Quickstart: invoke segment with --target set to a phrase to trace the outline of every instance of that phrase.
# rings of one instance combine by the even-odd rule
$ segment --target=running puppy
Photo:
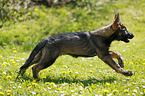
[[[48,67],[54,63],[57,58],[58,57],[63,54],[68,54],[73,56],[76,57],[82,56],[83,57],[92,57],[98,55],[99,58],[111,67],[117,72],[122,74],[126,76],[130,76],[134,74],[133,73],[132,71],[127,71],[123,69],[124,65],[123,60],[120,53],[114,51],[110,51],[109,48],[113,40],[123,41],[127,43],[128,43],[130,38],[131,40],[134,36],[133,34],[127,31],[126,27],[122,24],[121,25],[119,14],[116,14],[115,17],[114,22],[109,25],[99,29],[95,30],[96,31],[83,32],[69,33],[61,34],[47,38],[45,38],[41,41],[38,44],[34,49],[27,60],[26,61],[24,65],[20,67],[20,69],[19,73],[22,74],[26,71],[27,68],[35,63],[37,63],[36,65],[32,67],[33,75],[33,76],[36,80],[38,78],[38,74],[40,71],[41,70]],[[117,58],[118,59],[118,63],[113,60],[113,58]]]

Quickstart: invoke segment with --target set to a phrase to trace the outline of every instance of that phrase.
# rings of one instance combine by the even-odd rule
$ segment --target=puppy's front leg
[[[112,58],[114,58],[118,59],[118,62],[121,67],[124,68],[124,64],[123,59],[120,53],[115,51],[109,51],[109,55],[110,54]]]
[[[110,54],[106,55],[108,54],[100,56],[99,56],[102,60],[115,70],[117,72],[122,74],[126,76],[132,76],[133,74],[133,72],[131,71],[127,71],[120,67],[120,65],[113,60]]]

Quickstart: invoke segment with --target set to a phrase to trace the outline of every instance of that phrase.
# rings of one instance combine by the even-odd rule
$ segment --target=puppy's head
[[[119,13],[115,15],[115,19],[112,25],[113,30],[115,30],[116,38],[118,40],[119,40],[123,41],[127,43],[130,42],[129,39],[132,39],[134,36],[132,33],[128,32],[127,28],[122,24],[121,25],[120,18]]]

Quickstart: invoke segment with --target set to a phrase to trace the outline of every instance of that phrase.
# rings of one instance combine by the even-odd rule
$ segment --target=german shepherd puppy
[[[128,32],[126,28],[120,21],[119,13],[115,15],[115,18],[113,22],[109,25],[102,28],[98,29],[94,31],[85,32],[81,32],[69,33],[61,34],[47,38],[46,38],[39,42],[40,43],[36,46],[23,66],[21,66],[19,73],[22,74],[25,72],[28,67],[35,63],[37,63],[36,65],[32,67],[33,75],[33,76],[36,80],[38,78],[38,74],[40,71],[41,70],[48,67],[54,63],[57,57],[63,54],[67,54],[71,55],[75,57],[80,57],[78,56],[85,57],[92,57],[98,55],[99,58],[111,67],[117,72],[122,74],[126,76],[130,76],[134,74],[133,73],[132,71],[127,71],[123,69],[124,65],[123,60],[120,53],[114,51],[110,51],[109,48],[113,40],[123,41],[127,43],[128,43],[130,38],[131,40],[134,36],[132,33]],[[113,58],[117,58],[118,59],[118,63],[113,60]]]

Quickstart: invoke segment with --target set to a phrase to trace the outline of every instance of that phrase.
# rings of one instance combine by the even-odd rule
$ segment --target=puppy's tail
[[[34,58],[39,52],[46,44],[48,41],[48,39],[46,38],[44,39],[38,43],[38,44],[31,53],[29,57],[26,61],[24,65],[19,68],[22,69],[26,68],[30,66],[30,64]]]

